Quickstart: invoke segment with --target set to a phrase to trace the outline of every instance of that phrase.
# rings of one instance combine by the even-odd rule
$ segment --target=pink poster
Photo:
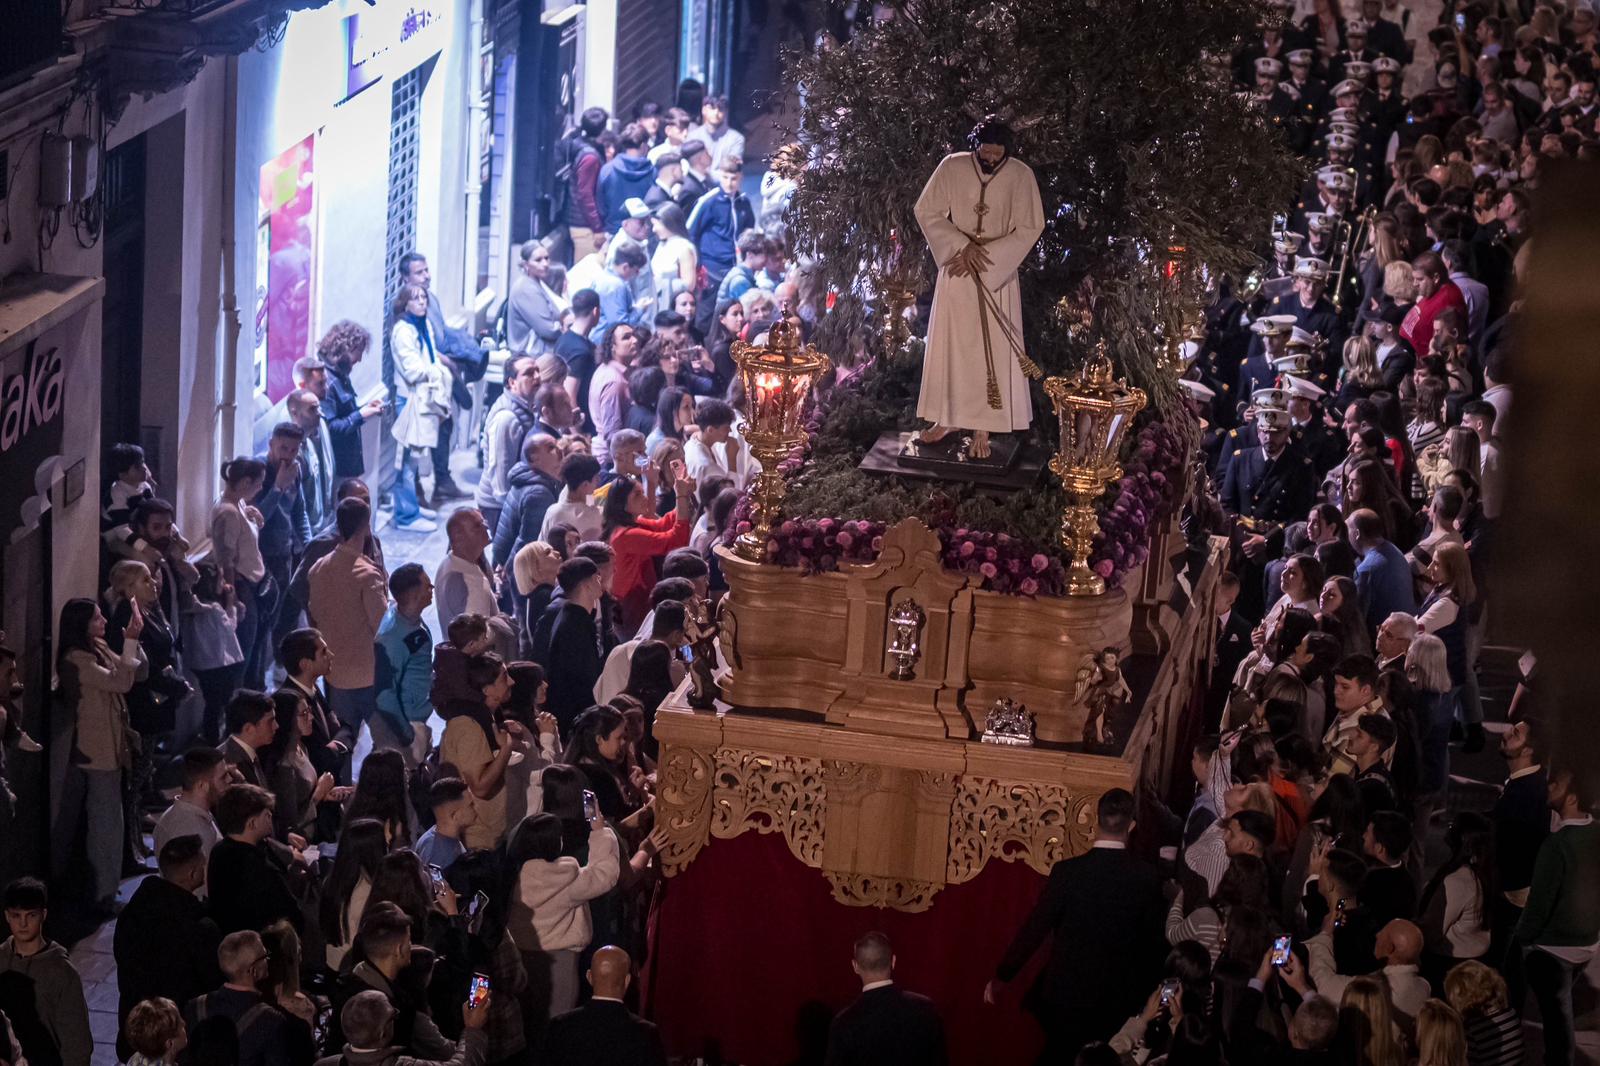
[[[265,388],[268,399],[275,403],[292,390],[292,364],[311,350],[311,318],[314,260],[315,194],[313,158],[315,134],[290,147],[260,169],[260,209],[266,224],[268,243],[264,308],[258,308],[258,331],[264,327],[266,359]]]

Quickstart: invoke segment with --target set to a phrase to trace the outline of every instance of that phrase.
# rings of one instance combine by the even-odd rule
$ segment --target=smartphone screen
[[[444,876],[442,868],[434,864],[428,864],[428,871],[434,892],[436,896],[444,884]]]
[[[1466,27],[1466,17],[1464,13],[1457,13],[1454,19],[1456,30],[1464,32]]]
[[[583,792],[583,814],[586,821],[592,822],[598,814],[597,800],[595,794],[590,790],[585,789]]]
[[[1281,967],[1288,961],[1290,954],[1291,937],[1287,936],[1279,936],[1274,942],[1272,956],[1272,965]]]
[[[1163,1007],[1167,1007],[1178,993],[1180,986],[1179,982],[1173,978],[1163,981],[1160,991],[1159,1006]]]
[[[487,904],[489,899],[488,895],[480,889],[469,902],[466,912],[469,918],[475,918]]]
[[[490,989],[490,978],[482,972],[473,974],[469,988],[468,1005],[474,1009],[479,1008],[486,1002]]]

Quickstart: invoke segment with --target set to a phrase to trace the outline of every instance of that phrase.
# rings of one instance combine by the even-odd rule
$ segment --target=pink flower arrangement
[[[1187,447],[1182,433],[1161,419],[1152,419],[1135,435],[1122,476],[1097,504],[1102,529],[1091,552],[1090,567],[1115,589],[1127,573],[1147,561],[1152,532],[1177,504],[1176,488],[1181,482]],[[1067,566],[1071,561],[1059,544],[1032,544],[1006,533],[939,524],[935,529],[943,545],[942,563],[947,569],[977,576],[984,590],[1026,596],[1065,596]],[[796,568],[807,574],[833,571],[845,564],[871,562],[883,551],[884,522],[830,517],[784,519],[774,531],[767,545],[771,564]],[[751,529],[748,492],[737,504],[726,542]],[[799,447],[779,466],[791,472],[804,463],[805,446]]]

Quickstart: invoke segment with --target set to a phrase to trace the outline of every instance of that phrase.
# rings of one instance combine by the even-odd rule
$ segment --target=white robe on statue
[[[915,207],[915,215],[940,268],[932,306],[917,413],[920,418],[947,427],[1003,433],[1028,428],[1032,416],[1028,382],[1006,333],[1022,338],[1021,297],[1016,271],[1042,232],[1044,222],[1037,182],[1028,165],[1009,157],[990,179],[987,192],[983,194],[981,172],[970,152],[957,152],[943,159],[928,181]],[[992,298],[988,334],[1001,407],[989,406],[984,338],[977,284],[972,277],[953,277],[945,266],[978,234],[980,192],[986,206],[980,234],[992,265],[979,277]],[[996,310],[1009,321],[1009,330],[995,319]]]

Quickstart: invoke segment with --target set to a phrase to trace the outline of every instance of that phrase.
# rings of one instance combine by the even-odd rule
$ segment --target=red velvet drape
[[[1018,1005],[1041,960],[1010,985],[997,1008],[982,1005],[982,990],[1004,949],[1042,890],[1045,879],[1021,862],[990,861],[973,881],[941,889],[929,910],[919,913],[837,904],[822,873],[796,860],[780,835],[749,832],[730,840],[711,839],[684,872],[662,884],[651,919],[651,971],[644,976],[644,1010],[659,1026],[671,1055],[716,1054],[748,1066],[777,1066],[819,1059],[829,1019],[860,991],[850,965],[852,943],[867,930],[885,932],[895,949],[897,982],[934,1000],[945,1020],[951,1063],[1002,1066],[1033,1063],[1043,1043],[1039,1027]]]

